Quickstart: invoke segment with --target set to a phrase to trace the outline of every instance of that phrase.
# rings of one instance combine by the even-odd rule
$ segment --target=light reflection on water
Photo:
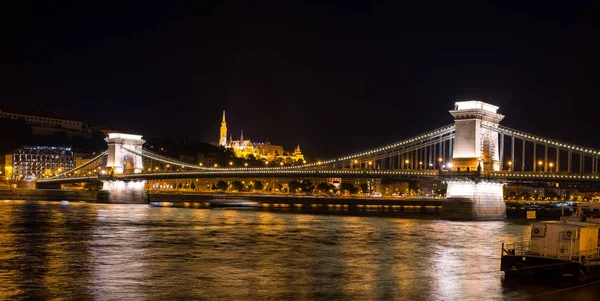
[[[17,300],[27,299],[166,300],[315,300],[497,300],[534,295],[555,290],[551,287],[526,285],[508,286],[502,283],[499,269],[500,245],[502,241],[511,241],[526,235],[530,229],[525,223],[501,222],[454,222],[441,220],[293,214],[239,210],[211,210],[151,207],[142,205],[120,205],[10,201],[0,204],[0,299]],[[593,300],[598,287],[591,286],[577,293],[578,298]],[[544,296],[544,300],[552,300],[552,296]]]

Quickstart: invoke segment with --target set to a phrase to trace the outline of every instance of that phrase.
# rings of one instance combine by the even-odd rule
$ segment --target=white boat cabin
[[[529,254],[547,257],[562,258],[571,260],[574,257],[584,256],[590,259],[598,257],[599,251],[599,234],[600,224],[595,223],[579,222],[549,221],[535,222],[531,224],[531,238],[529,248]]]

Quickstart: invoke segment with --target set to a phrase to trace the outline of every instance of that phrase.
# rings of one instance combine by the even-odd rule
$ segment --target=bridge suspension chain
[[[77,167],[62,173],[50,178],[51,179],[55,179],[73,173],[91,165],[92,164],[106,156],[107,156],[108,152],[108,150],[106,150],[96,156],[83,164]]]

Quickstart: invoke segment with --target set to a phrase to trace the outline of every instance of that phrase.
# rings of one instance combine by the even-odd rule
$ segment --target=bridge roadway
[[[502,182],[521,182],[525,183],[538,182],[572,182],[576,183],[587,182],[600,182],[600,174],[594,173],[579,174],[567,173],[535,172],[517,172],[503,171],[487,173],[428,170],[375,170],[353,169],[290,170],[273,168],[238,168],[232,169],[225,168],[206,171],[158,172],[118,175],[113,178],[93,176],[85,177],[73,177],[38,179],[37,183],[59,184],[87,182],[99,179],[104,180],[114,179],[127,180],[177,179],[184,178],[231,178],[254,177],[278,177],[305,178],[309,177],[326,178],[340,177],[345,178],[371,178],[394,179],[419,179],[448,180],[454,178],[468,178],[476,180],[492,180]]]

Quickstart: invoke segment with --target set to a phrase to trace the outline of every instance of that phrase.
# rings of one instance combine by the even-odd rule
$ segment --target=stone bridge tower
[[[108,145],[107,173],[121,174],[128,173],[141,173],[143,170],[143,161],[141,156],[127,151],[126,149],[141,153],[144,142],[141,135],[136,135],[120,133],[109,133],[107,138],[105,139]]]
[[[479,166],[481,171],[499,171],[501,165],[499,159],[499,155],[498,134],[481,126],[497,128],[499,123],[505,117],[497,113],[498,107],[479,101],[463,101],[455,103],[455,109],[449,111],[455,120],[455,141],[453,150],[452,167],[452,171],[476,171]]]

